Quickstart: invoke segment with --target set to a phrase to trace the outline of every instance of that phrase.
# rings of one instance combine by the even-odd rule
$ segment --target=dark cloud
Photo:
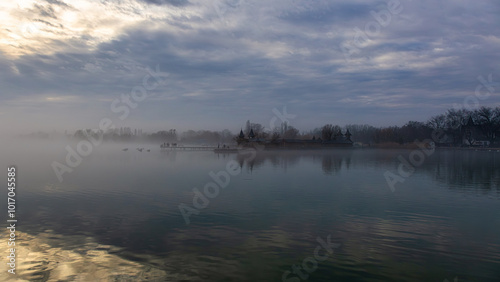
[[[327,1],[321,1],[305,0],[291,5],[282,11],[279,16],[280,19],[285,20],[294,25],[307,25],[314,26],[320,24],[347,23],[360,18],[368,17],[371,10],[373,10],[373,3],[338,3]]]
[[[0,101],[7,102],[36,99],[49,95],[78,97],[71,105],[83,103],[90,109],[89,120],[98,116],[91,107],[103,109],[100,115],[112,115],[109,109],[110,101],[141,84],[144,76],[157,66],[170,75],[165,84],[154,90],[155,96],[142,103],[130,117],[130,121],[174,121],[196,129],[200,121],[219,127],[238,128],[248,119],[265,124],[272,116],[272,108],[287,106],[297,118],[293,123],[309,128],[327,123],[371,123],[375,125],[400,124],[410,120],[426,120],[429,116],[442,112],[475,92],[479,76],[493,75],[494,82],[500,80],[498,44],[500,40],[499,4],[492,1],[476,2],[432,1],[412,2],[400,0],[404,11],[392,17],[390,23],[383,27],[352,55],[352,60],[346,60],[340,46],[353,38],[355,28],[363,30],[367,23],[375,20],[370,12],[386,9],[386,2],[357,1],[353,2],[297,1],[256,2],[252,5],[235,1],[215,7],[181,1],[143,1],[150,4],[184,6],[183,12],[161,20],[130,25],[112,40],[87,48],[94,37],[84,34],[69,40],[47,41],[47,48],[54,44],[65,50],[45,55],[36,53],[9,60],[2,55],[0,62],[0,81],[6,90]],[[54,10],[47,7],[37,6],[47,25],[47,17],[54,16]],[[491,96],[486,105],[497,105],[500,101],[496,96]],[[204,12],[189,14],[190,9],[197,8]],[[116,7],[115,11],[126,10],[131,7]]]
[[[57,0],[45,0],[46,3],[47,1],[47,3],[62,7],[64,8],[73,9],[73,7],[67,4],[63,1]]]
[[[57,19],[57,17],[53,8],[51,7],[53,6],[45,6],[37,4],[35,4],[32,11],[40,16],[55,19]]]
[[[181,7],[189,5],[191,3],[187,0],[139,0],[148,4],[159,5],[169,5],[179,7]]]
[[[48,21],[40,19],[35,19],[32,21],[37,22],[39,22],[49,26],[60,28],[63,28],[63,25],[59,23],[52,23]]]

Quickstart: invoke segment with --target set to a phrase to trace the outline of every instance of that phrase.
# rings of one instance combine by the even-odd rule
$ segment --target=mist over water
[[[451,281],[456,277],[461,281],[497,281],[500,277],[500,192],[500,152],[437,150],[392,192],[383,175],[388,170],[396,172],[399,164],[398,156],[407,157],[411,150],[336,149],[324,151],[258,151],[253,158],[239,154],[217,154],[211,151],[161,151],[159,144],[105,143],[92,148],[92,152],[59,181],[51,165],[55,161],[64,164],[67,154],[66,145],[76,148],[77,144],[63,140],[37,141],[24,139],[6,143],[1,149],[2,168],[15,164],[18,170],[17,209],[19,240],[19,278],[27,280],[106,280],[201,281],[283,281],[283,274],[313,255],[319,238],[339,245],[328,257],[309,273],[302,270],[308,281]],[[214,181],[210,174],[228,171],[228,163],[237,163],[242,172],[231,175],[225,188],[220,187],[218,195],[208,199],[208,204],[190,216],[188,225],[178,208],[181,203],[193,207],[194,187],[203,192],[204,185]],[[292,272],[287,278],[291,281],[304,281]],[[6,266],[2,265],[0,279],[7,279]],[[6,211],[7,207],[3,200],[0,209]],[[6,183],[6,172],[0,178]],[[146,148],[141,153],[135,148]],[[2,232],[2,239],[9,234]]]

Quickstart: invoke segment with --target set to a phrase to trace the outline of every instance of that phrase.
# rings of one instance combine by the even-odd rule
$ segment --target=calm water
[[[100,145],[72,172],[64,174],[64,181],[60,184],[51,168],[52,161],[64,162],[66,152],[61,144],[42,144],[30,145],[19,143],[5,146],[1,165],[16,164],[19,172],[17,194],[18,238],[18,280],[87,281],[97,280],[120,281],[148,280],[155,281],[286,281],[374,281],[465,281],[500,281],[500,152],[452,151],[436,151],[392,192],[383,175],[388,170],[397,173],[399,154],[406,158],[411,151],[367,150],[345,150],[285,152],[257,152],[256,156],[231,154],[223,155],[210,152],[163,152],[151,145],[151,152],[139,152],[130,145]],[[188,225],[178,209],[181,202],[193,208],[193,187],[202,190],[206,184],[213,181],[209,174],[227,170],[228,163],[240,169],[229,176],[228,185],[190,216]],[[334,245],[330,254],[321,247],[319,253],[325,260],[314,260],[315,250],[320,245],[318,238],[327,242],[327,236]],[[6,266],[2,262],[0,279],[7,280]],[[300,266],[299,272],[286,274],[295,265]],[[3,199],[0,210],[8,210]],[[2,182],[6,182],[6,172],[1,175]],[[127,153],[120,150],[125,147],[131,148]],[[1,232],[3,242],[8,234]],[[310,273],[302,268],[303,261]]]

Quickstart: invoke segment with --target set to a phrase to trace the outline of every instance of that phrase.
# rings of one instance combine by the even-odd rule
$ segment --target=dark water
[[[127,153],[120,150],[126,146],[104,145],[97,148],[59,183],[51,167],[52,160],[64,163],[64,145],[44,144],[19,148],[16,144],[6,148],[2,165],[16,164],[18,168],[19,270],[16,278],[28,280],[70,281],[79,280],[133,281],[138,280],[167,281],[330,281],[455,281],[500,281],[500,151],[438,151],[427,157],[403,183],[396,183],[394,193],[383,176],[388,170],[397,174],[400,155],[407,159],[411,151],[367,150],[346,150],[282,152],[258,152],[254,155],[218,154],[211,152],[161,152],[155,145],[150,152],[139,152],[131,146]],[[178,209],[182,203],[193,208],[193,187],[202,191],[205,185],[213,181],[208,173],[226,171],[229,163],[242,171],[232,170],[226,188],[220,188],[218,195],[203,202],[206,206],[190,216],[188,225]],[[318,240],[331,242],[331,253],[326,251]],[[317,246],[323,260],[314,259]],[[2,279],[9,277],[2,267]],[[3,200],[0,210],[8,210]]]

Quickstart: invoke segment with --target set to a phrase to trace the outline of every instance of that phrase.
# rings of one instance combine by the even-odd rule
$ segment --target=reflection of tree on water
[[[476,187],[486,192],[496,188],[497,190],[500,185],[500,153],[495,152],[463,151],[447,151],[437,153],[434,161],[425,167],[428,172],[434,174],[436,180],[449,184],[451,188],[460,187]]]
[[[282,167],[286,171],[287,166],[297,163],[299,159],[299,157],[295,155],[295,156],[284,154],[279,154],[279,152],[256,151],[254,156],[247,154],[237,154],[237,161],[242,168],[246,168],[251,171],[255,168],[261,167],[263,165],[268,162],[274,167]]]
[[[344,159],[336,156],[328,155],[326,155],[322,157],[322,168],[324,173],[327,174],[335,174],[339,171],[341,170]]]
[[[251,171],[255,168],[261,167],[267,163],[271,164],[275,168],[282,168],[285,172],[289,166],[290,167],[297,165],[303,160],[312,159],[313,163],[321,162],[323,170],[325,174],[334,174],[342,169],[342,168],[349,169],[351,164],[351,150],[340,150],[314,151],[257,151],[254,157],[252,158],[248,155],[238,154],[236,158],[241,167],[246,168]]]

